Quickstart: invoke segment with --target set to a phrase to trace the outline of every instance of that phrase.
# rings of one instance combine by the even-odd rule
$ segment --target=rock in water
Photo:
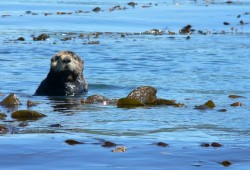
[[[1,105],[5,107],[14,107],[20,105],[21,105],[21,103],[18,97],[13,93],[11,93],[11,94],[1,101],[0,104]]]
[[[157,91],[154,87],[148,86],[143,86],[136,88],[136,89],[129,93],[130,94],[126,97],[128,98],[135,99],[139,101],[143,104],[146,105],[150,105],[155,104],[155,103],[157,99],[156,95]]]

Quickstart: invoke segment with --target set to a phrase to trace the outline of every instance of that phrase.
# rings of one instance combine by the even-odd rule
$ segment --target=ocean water
[[[24,127],[18,126],[21,122],[11,118],[12,111],[1,106],[0,110],[7,115],[6,119],[0,120],[0,125],[9,128],[9,133],[0,135],[0,168],[6,169],[112,169],[226,169],[220,162],[227,160],[231,162],[230,169],[248,170],[250,163],[250,125],[249,121],[250,99],[250,62],[249,58],[250,50],[250,18],[249,1],[245,0],[231,1],[234,3],[227,3],[223,0],[204,1],[172,0],[149,1],[139,0],[134,8],[126,4],[130,1],[115,1],[105,0],[95,1],[75,0],[71,1],[61,0],[50,1],[46,0],[39,2],[32,0],[0,1],[0,100],[4,99],[9,93],[15,93],[23,103],[17,109],[29,109],[38,111],[48,116],[35,121],[27,121],[28,125]],[[46,76],[49,70],[51,56],[62,50],[70,50],[76,52],[85,62],[84,74],[89,84],[89,92],[85,95],[73,97],[60,97],[32,96],[40,83]],[[186,105],[182,107],[159,106],[155,107],[143,107],[131,109],[119,108],[114,105],[92,104],[81,104],[80,100],[94,94],[98,94],[111,98],[119,98],[126,97],[133,89],[146,85],[155,86],[159,98],[172,99]],[[106,148],[101,146],[104,140],[113,142],[128,149],[123,153],[110,152],[113,148]],[[217,106],[211,110],[195,110],[195,106],[202,104],[211,99]],[[179,34],[179,30],[188,24],[192,25],[193,33],[188,35]],[[49,34],[50,38],[45,41],[33,41],[33,38],[43,33]],[[201,147],[201,143],[211,143],[218,142],[224,145],[218,148],[210,147]],[[71,146],[64,142],[68,139],[74,139],[85,144]],[[163,30],[163,35],[144,34],[151,29]],[[27,99],[38,103],[36,107],[27,108],[26,104]],[[229,99],[230,94],[244,96],[244,98]],[[240,101],[243,105],[237,108],[229,105]],[[109,11],[116,5],[127,9]],[[166,142],[170,147],[157,146],[158,142]],[[101,12],[95,12],[91,10],[100,6]],[[18,37],[23,37],[26,41],[17,41]],[[60,124],[62,127],[50,127],[54,124]],[[218,112],[219,109],[227,109],[227,112]],[[57,12],[67,13],[58,16]],[[177,33],[170,36],[169,31]],[[96,37],[96,32],[101,34]]]

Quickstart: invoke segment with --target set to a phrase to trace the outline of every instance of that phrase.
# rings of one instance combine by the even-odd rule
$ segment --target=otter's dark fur
[[[83,60],[73,52],[69,51],[62,51],[54,55],[51,59],[51,65],[50,70],[47,76],[41,83],[37,89],[35,93],[35,95],[46,96],[44,95],[51,96],[62,96],[75,95],[79,95],[85,92],[87,92],[88,88],[88,86],[87,82],[84,77],[83,72],[84,64]]]

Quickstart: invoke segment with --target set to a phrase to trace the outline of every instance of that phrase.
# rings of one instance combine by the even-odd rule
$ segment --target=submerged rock
[[[14,107],[20,105],[21,105],[21,103],[18,97],[13,93],[11,93],[11,94],[1,101],[0,104],[1,105],[5,107]]]
[[[27,110],[18,110],[20,111],[16,111],[11,114],[11,117],[19,120],[34,120],[44,117],[46,117],[46,115],[38,112],[37,111]]]

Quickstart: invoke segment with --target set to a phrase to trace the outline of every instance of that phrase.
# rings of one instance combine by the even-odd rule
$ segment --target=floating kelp
[[[18,97],[13,93],[11,93],[11,94],[1,101],[0,104],[1,105],[5,107],[9,107],[7,108],[11,107],[15,107],[19,105],[21,105],[21,103]]]
[[[69,145],[75,145],[79,144],[83,144],[85,143],[81,142],[71,139],[67,139],[69,140],[65,140],[65,144],[66,143]]]
[[[16,111],[11,114],[11,117],[19,120],[34,120],[47,116],[44,114],[40,113],[36,111],[28,110],[18,110],[20,111]]]

